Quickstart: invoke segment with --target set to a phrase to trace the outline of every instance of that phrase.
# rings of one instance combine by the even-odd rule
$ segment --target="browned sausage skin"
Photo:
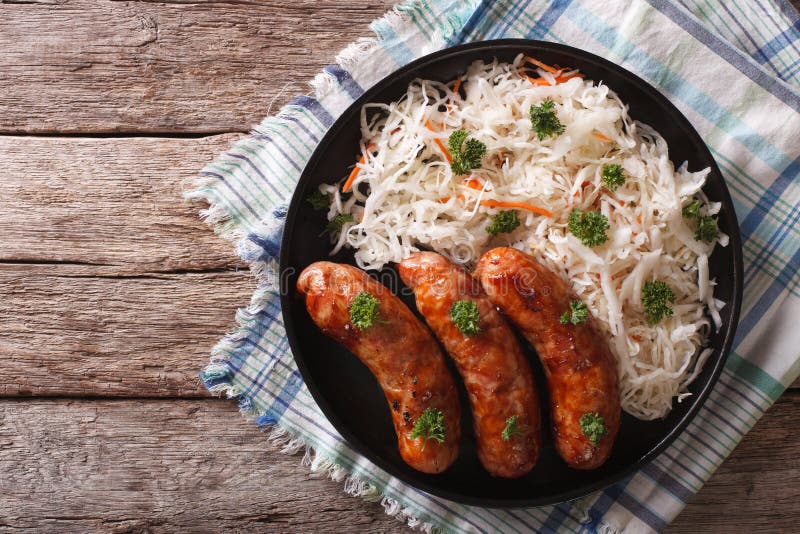
[[[530,256],[512,248],[496,248],[484,254],[478,264],[476,273],[489,297],[516,325],[535,348],[543,365],[548,381],[555,443],[557,451],[570,466],[577,469],[594,469],[603,464],[610,454],[620,421],[620,400],[616,362],[604,337],[595,326],[592,317],[583,325],[561,324],[559,319],[575,297],[560,276],[554,273]],[[598,439],[595,446],[582,430],[580,420],[585,414],[599,414],[603,419],[608,432]]]
[[[456,364],[468,391],[473,414],[478,456],[488,472],[495,476],[514,478],[524,475],[532,469],[537,460],[540,447],[540,416],[539,403],[531,369],[510,327],[487,297],[476,280],[441,255],[430,252],[414,253],[398,265],[403,282],[414,290],[418,309]],[[475,301],[480,315],[480,332],[470,336],[463,334],[453,321],[450,314],[452,305],[459,300]],[[504,439],[502,435],[508,420],[515,416],[517,432]]]
[[[302,272],[297,283],[297,289],[305,298],[307,310],[315,323],[325,334],[338,341],[357,356],[371,371],[382,387],[389,405],[398,440],[399,451],[405,462],[415,469],[427,473],[441,473],[457,458],[460,435],[460,408],[456,386],[438,346],[427,329],[405,305],[384,286],[354,266],[317,261]],[[368,292],[379,300],[378,315],[382,319],[361,331],[350,323],[350,305],[354,298],[363,292]],[[444,416],[445,437],[441,444],[435,439],[411,438],[414,424],[427,408],[439,409]]]

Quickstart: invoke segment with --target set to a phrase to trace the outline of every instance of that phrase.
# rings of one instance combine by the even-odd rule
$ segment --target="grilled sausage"
[[[489,300],[477,281],[464,271],[439,254],[419,251],[399,264],[399,273],[404,282],[414,290],[418,309],[455,362],[468,391],[472,409],[479,459],[488,472],[495,476],[514,478],[524,475],[532,469],[537,460],[540,447],[540,414],[538,397],[530,367],[511,328]],[[461,300],[474,301],[480,315],[479,332],[469,336],[461,332],[451,317],[451,309],[454,303]],[[503,435],[508,419],[514,417],[518,433]]]
[[[460,408],[456,386],[439,347],[427,329],[405,305],[384,286],[359,269],[352,266],[327,262],[317,262],[307,267],[301,274],[297,283],[298,291],[305,296],[306,307],[315,324],[327,335],[339,342],[356,355],[370,370],[379,382],[389,404],[401,456],[411,467],[426,473],[441,473],[457,458],[460,435]],[[378,321],[361,331],[351,323],[350,306],[354,298],[363,292],[368,292],[379,300]],[[444,418],[444,441],[440,443],[435,439],[411,438],[415,423],[427,408],[440,410]]]
[[[489,297],[522,332],[538,353],[548,380],[555,446],[560,456],[574,469],[594,469],[603,464],[610,454],[620,421],[620,399],[616,363],[606,341],[595,326],[591,316],[585,324],[560,324],[560,316],[569,309],[569,303],[576,298],[562,279],[530,256],[512,248],[496,248],[485,253],[478,263],[476,273]],[[601,416],[606,429],[605,435],[594,434],[595,445],[581,427],[581,416]]]

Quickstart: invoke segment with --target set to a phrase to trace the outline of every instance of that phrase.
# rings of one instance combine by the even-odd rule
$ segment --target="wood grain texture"
[[[386,11],[393,1],[289,0],[178,2],[112,2],[108,0],[63,0],[56,2],[0,4],[0,133],[83,132],[200,132],[247,131],[265,116],[272,102],[275,111],[294,94],[310,92],[307,83],[325,65],[332,62],[335,52],[360,36],[372,36],[367,25]]]
[[[74,401],[33,399],[24,401],[0,400],[0,493],[0,529],[4,532],[23,528],[38,531],[79,532],[221,532],[225,531],[324,532],[382,532],[398,530],[402,524],[384,515],[381,506],[345,495],[342,484],[310,474],[308,468],[300,466],[301,455],[289,456],[269,449],[267,435],[235,413],[235,405],[216,400],[196,401]]]
[[[241,267],[229,244],[209,230],[198,217],[199,206],[184,200],[181,195],[202,167],[231,145],[241,134],[229,134],[196,139],[144,138],[52,138],[0,136],[0,157],[4,168],[0,198],[0,235],[2,239],[0,261],[85,263],[116,266],[119,274],[219,269]]]
[[[207,362],[209,351],[222,335],[233,327],[235,310],[248,303],[256,284],[247,270],[201,273],[120,275],[115,268],[86,265],[28,265],[0,264],[0,359],[0,396],[118,396],[143,397],[208,396],[198,378],[199,369]]]
[[[797,506],[800,495],[800,436],[795,429],[800,418],[800,393],[785,393],[748,434],[699,493],[668,529],[670,534],[707,532],[722,533],[745,532],[797,532],[800,521],[800,510]]]
[[[235,414],[233,404],[214,400],[144,400],[96,401],[32,399],[18,400],[0,399],[0,479],[2,527],[68,531],[166,532],[189,528],[205,532],[238,529],[317,532],[322,531],[372,532],[401,530],[401,524],[383,515],[380,505],[344,495],[341,484],[310,474],[306,467],[299,465],[300,455],[289,456],[269,449],[265,434],[254,430],[252,424]],[[697,498],[668,530],[673,533],[692,532],[793,531],[799,519],[795,504],[800,496],[800,438],[791,429],[800,416],[800,395],[788,395],[781,398],[740,445]]]

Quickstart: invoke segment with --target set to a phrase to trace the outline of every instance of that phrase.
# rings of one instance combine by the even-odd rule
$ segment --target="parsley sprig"
[[[704,241],[710,243],[714,241],[719,236],[718,220],[716,217],[699,214],[703,204],[700,200],[695,199],[682,207],[682,214],[684,218],[697,220],[697,224],[694,236],[696,241]]]
[[[563,313],[560,318],[560,323],[563,325],[569,324],[578,325],[586,322],[588,318],[588,308],[581,300],[574,300],[569,303],[569,310]]]
[[[468,139],[470,133],[464,130],[456,130],[450,136],[448,141],[449,147],[449,151],[452,157],[451,167],[453,172],[458,175],[466,174],[470,171],[481,167],[481,161],[487,150],[486,144],[474,138]]]
[[[518,427],[518,415],[514,415],[508,418],[507,418],[505,427],[501,433],[501,437],[504,441],[508,441],[514,436],[522,433]]]
[[[446,433],[444,415],[442,411],[438,409],[429,407],[425,409],[415,422],[410,435],[411,439],[423,438],[422,450],[424,450],[428,440],[433,439],[441,444],[445,441]]]
[[[365,291],[358,294],[352,301],[349,308],[350,322],[357,330],[364,330],[370,327],[374,323],[387,323],[387,321],[380,320],[378,317],[380,302],[375,296],[370,293]]]
[[[589,440],[592,445],[596,446],[601,438],[608,434],[608,429],[605,424],[604,418],[597,413],[593,413],[589,412],[582,415],[579,420],[581,431]]]
[[[612,192],[625,183],[626,177],[623,169],[620,164],[605,164],[602,168],[601,174],[604,185]]]
[[[333,233],[341,231],[345,223],[350,222],[354,222],[354,218],[352,214],[348,213],[342,213],[337,215],[331,220],[330,220],[326,226],[326,231]]]
[[[453,303],[451,307],[450,314],[452,320],[461,333],[469,337],[480,333],[481,329],[479,325],[480,319],[480,314],[477,305],[474,301],[466,300],[460,300]]]
[[[693,199],[691,202],[683,206],[682,211],[682,217],[689,219],[699,219],[700,217],[699,211],[701,206],[701,202],[697,199]]]
[[[597,246],[605,243],[608,239],[606,231],[610,228],[607,217],[598,211],[592,211],[584,213],[581,209],[577,208],[570,213],[568,220],[568,229],[574,235],[586,246],[591,247]]]
[[[548,137],[556,137],[565,131],[565,127],[559,120],[555,112],[555,104],[551,99],[547,99],[537,106],[533,104],[530,108],[530,117],[532,129],[537,135],[537,139],[541,141]]]
[[[673,315],[671,304],[675,302],[676,297],[669,285],[662,281],[646,281],[642,290],[642,301],[648,323],[654,325],[661,321],[665,317],[669,317]]]
[[[328,195],[323,193],[318,189],[315,189],[306,199],[315,211],[318,211],[324,209],[329,208],[330,204],[330,199]]]
[[[486,231],[493,236],[496,236],[501,233],[509,233],[520,226],[521,222],[516,210],[510,210],[506,211],[501,211],[497,214],[493,216],[491,224],[486,227]]]

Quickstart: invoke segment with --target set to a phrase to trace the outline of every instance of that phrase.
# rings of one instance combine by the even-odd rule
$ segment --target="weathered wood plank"
[[[0,493],[0,529],[29,529],[65,532],[219,532],[226,531],[381,532],[401,530],[401,523],[384,515],[380,505],[344,495],[341,483],[310,475],[308,468],[300,465],[300,455],[288,456],[270,449],[265,434],[239,416],[233,404],[215,400],[197,401],[72,401],[35,399],[20,401],[0,400]]]
[[[800,439],[796,429],[800,417],[800,394],[788,393],[783,395],[744,439],[692,502],[687,507],[667,531],[672,534],[706,532],[797,532],[800,515],[797,503],[800,498]]]
[[[38,399],[22,400],[0,399],[0,479],[2,527],[68,531],[171,531],[190,528],[194,531],[218,531],[232,529],[327,531],[396,531],[401,524],[384,516],[380,506],[343,495],[341,484],[310,476],[295,457],[269,450],[265,435],[237,415],[233,404],[215,400],[176,401],[132,400],[71,401]],[[792,430],[800,414],[800,395],[787,395],[778,401],[674,524],[669,532],[698,532],[793,531],[799,518],[795,503],[800,497],[800,440]]]
[[[74,138],[0,137],[0,158],[4,166],[0,199],[0,235],[2,239],[0,261],[88,263],[119,266],[118,272],[130,273],[218,269],[241,266],[229,244],[209,230],[198,218],[199,207],[184,200],[180,195],[203,166],[232,144],[241,134],[229,134],[198,139],[148,138]]]
[[[159,274],[135,276],[119,275],[115,268],[79,265],[0,265],[0,354],[0,396],[138,396],[207,396],[197,377],[200,368],[207,362],[210,349],[234,324],[234,310],[248,302],[255,284],[247,270],[201,273]]]
[[[272,103],[274,111],[293,94],[309,92],[307,83],[323,66],[333,61],[336,52],[358,37],[372,35],[366,26],[393,4],[392,0],[353,1],[319,0],[224,2],[119,2],[87,0],[66,0],[49,3],[0,5],[0,133],[67,132],[197,132],[247,131],[265,116]]]

